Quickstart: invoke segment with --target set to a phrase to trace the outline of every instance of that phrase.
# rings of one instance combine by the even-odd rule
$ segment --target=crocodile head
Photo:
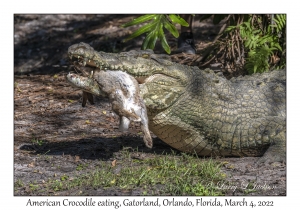
[[[171,62],[167,55],[160,55],[154,54],[152,50],[130,51],[116,54],[116,53],[97,52],[89,45],[85,43],[78,43],[80,44],[75,44],[69,47],[68,54],[70,59],[77,62],[82,66],[96,68],[102,70],[121,70],[133,76],[140,84],[141,95],[143,98],[148,109],[165,109],[174,103],[184,91],[188,83],[189,79],[188,80],[189,75],[186,69],[187,67]]]

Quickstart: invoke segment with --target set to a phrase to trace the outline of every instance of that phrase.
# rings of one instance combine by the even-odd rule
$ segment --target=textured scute
[[[88,46],[86,52],[79,45],[69,48],[69,57],[77,57],[80,51],[81,60],[87,60],[87,64],[96,64],[101,67],[121,70],[137,78],[146,77],[140,86],[141,94],[147,107],[149,119],[149,124],[151,131],[168,144],[173,147],[180,150],[206,156],[261,156],[267,151],[266,159],[285,160],[286,130],[286,70],[277,70],[266,73],[236,78],[228,80],[220,73],[216,74],[210,69],[201,70],[197,68],[173,63],[166,56],[156,55],[151,51],[133,51],[125,53],[116,54],[92,51]]]
[[[272,144],[280,144],[281,148],[276,149],[276,153],[268,156],[272,158],[283,160],[285,156],[285,142],[286,124],[285,120],[286,114],[285,70],[275,71],[268,73],[228,80],[221,76],[215,74],[209,70],[198,70],[194,71],[186,71],[190,81],[185,90],[172,106],[159,113],[152,112],[148,113],[154,115],[150,117],[150,129],[159,137],[171,146],[177,149],[205,156],[260,156],[264,154]]]

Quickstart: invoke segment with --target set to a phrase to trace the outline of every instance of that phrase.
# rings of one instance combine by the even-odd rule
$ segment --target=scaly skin
[[[145,102],[148,113],[150,130],[169,145],[184,152],[196,153],[201,156],[263,156],[259,162],[285,161],[286,153],[286,74],[285,70],[274,71],[267,73],[235,78],[228,80],[221,74],[215,74],[211,69],[201,70],[196,67],[187,66],[173,63],[163,55],[155,55],[151,50],[139,51],[132,51],[118,54],[98,52],[86,43],[80,43],[68,47],[69,58],[78,60],[81,65],[95,68],[115,70],[121,70],[133,76],[139,81],[141,94]]]

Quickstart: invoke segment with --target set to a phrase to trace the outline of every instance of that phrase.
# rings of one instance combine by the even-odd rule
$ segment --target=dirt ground
[[[71,70],[67,56],[67,50],[70,45],[83,41],[98,49],[108,52],[118,52],[139,49],[142,43],[142,37],[125,43],[121,40],[137,28],[122,28],[119,26],[132,19],[135,15],[31,15],[15,15],[14,20],[14,147],[14,182],[22,181],[24,184],[32,182],[41,183],[48,178],[65,174],[69,176],[75,176],[81,173],[76,168],[80,165],[86,165],[86,171],[92,171],[97,165],[99,159],[111,162],[115,159],[122,148],[127,148],[131,151],[131,156],[152,156],[156,154],[167,154],[172,151],[169,146],[153,135],[154,145],[152,150],[145,147],[142,138],[139,123],[132,123],[128,133],[122,133],[118,131],[118,118],[112,111],[106,98],[95,98],[95,105],[88,104],[85,108],[81,107],[81,91],[72,88],[65,80],[64,76]],[[253,166],[258,158],[248,157],[250,158],[225,158],[221,160],[229,162],[221,169],[227,174],[228,180],[238,186],[236,190],[228,189],[226,195],[245,195],[242,186],[250,182],[256,190],[246,195],[286,195],[286,165],[281,163]],[[216,34],[219,28],[208,21],[203,23],[195,22],[195,40],[197,48],[204,47]],[[141,195],[138,189],[129,191],[94,189],[86,189],[89,195]],[[31,195],[27,187],[15,187],[14,195]],[[176,38],[169,37],[169,43],[173,50],[176,46]],[[76,191],[65,191],[54,195],[76,195]],[[164,53],[159,47],[156,52]]]

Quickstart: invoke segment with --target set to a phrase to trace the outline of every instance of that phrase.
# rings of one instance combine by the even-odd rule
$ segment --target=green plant
[[[60,177],[61,182],[62,181],[65,181],[69,179],[69,176],[68,176],[64,174],[64,175]]]
[[[249,74],[259,72],[263,72],[275,69],[285,68],[286,62],[286,14],[278,14],[273,15],[265,14],[261,15],[255,14],[209,14],[201,16],[200,20],[202,21],[208,18],[212,18],[214,24],[223,24],[218,34],[212,42],[203,50],[203,54],[197,59],[197,63],[192,65],[204,67],[213,61],[221,62],[225,68],[229,72],[246,69]],[[170,53],[170,48],[165,37],[163,28],[166,28],[176,38],[180,35],[174,25],[177,23],[183,26],[188,26],[188,23],[177,15],[143,15],[123,25],[124,28],[130,26],[150,21],[130,35],[125,41],[136,37],[147,32],[147,35],[143,42],[142,49],[154,49],[157,39],[160,39],[162,46],[167,53]]]
[[[234,30],[238,31],[239,35],[246,50],[247,55],[245,65],[245,67],[249,73],[263,72],[268,71],[271,67],[271,57],[279,51],[282,51],[278,34],[282,32],[284,28],[285,24],[285,18],[281,15],[277,16],[277,14],[274,19],[277,25],[271,25],[271,21],[267,23],[263,23],[263,19],[267,18],[263,16],[252,15],[247,20],[236,26],[229,26],[225,31],[228,33],[233,32]],[[275,34],[273,28],[277,28]]]
[[[88,166],[88,164],[79,164],[78,166],[77,164],[76,170],[79,171],[86,169]]]
[[[139,160],[128,158],[125,149],[115,166],[112,166],[111,162],[104,161],[100,161],[99,167],[87,172],[71,178],[67,175],[61,175],[59,179],[50,179],[40,186],[36,193],[46,193],[50,190],[57,191],[62,191],[74,189],[96,189],[100,188],[104,189],[131,190],[136,189],[140,191],[142,195],[207,195],[211,196],[220,195],[224,193],[214,185],[206,184],[211,182],[216,183],[220,181],[224,181],[220,168],[223,165],[211,159],[204,160],[192,155],[183,153],[179,155],[174,153],[163,155],[158,155],[147,159]],[[115,167],[121,167],[120,173],[115,173]],[[81,164],[78,167],[81,171],[85,166]],[[35,183],[32,183],[32,188],[35,188]]]
[[[84,166],[81,164],[79,164],[76,168],[77,171],[79,171],[83,170]]]
[[[33,184],[29,184],[29,186],[30,190],[34,191],[38,189],[40,187],[37,185]]]
[[[24,185],[23,181],[19,179],[15,182],[15,187],[19,188],[17,187],[23,187]]]
[[[55,191],[59,191],[64,189],[63,183],[59,180],[54,180],[56,181],[50,182],[52,186],[50,187]]]
[[[223,21],[222,26],[218,35],[214,40],[210,51],[209,52],[211,56],[210,60],[203,63],[206,65],[213,60],[217,60],[222,63],[225,68],[228,72],[233,72],[239,70],[241,70],[238,75],[243,74],[243,69],[246,69],[250,73],[263,72],[274,69],[284,68],[286,63],[285,58],[285,28],[286,16],[282,14],[271,15],[267,14],[263,15],[252,14],[223,15],[205,15],[200,19],[203,20],[211,17],[214,24],[219,24]]]
[[[36,139],[38,138],[34,138],[30,141],[35,145],[42,146],[45,142],[42,140]]]
[[[284,14],[276,14],[273,18],[273,20],[277,23],[271,26],[275,28],[277,33],[282,33],[285,28],[286,24],[286,15]]]
[[[179,24],[183,26],[189,26],[189,24],[182,18],[178,15],[170,14],[171,15],[157,14],[150,14],[148,15],[144,15],[137,18],[123,25],[123,27],[127,27],[143,23],[147,21],[150,21],[147,23],[132,34],[127,38],[124,41],[134,38],[141,35],[142,34],[147,33],[146,37],[143,42],[142,47],[143,51],[145,49],[154,49],[157,40],[158,38],[161,42],[163,49],[170,55],[171,51],[170,47],[167,42],[164,31],[165,27],[173,36],[177,38],[179,35],[179,33],[175,26],[175,24]]]

